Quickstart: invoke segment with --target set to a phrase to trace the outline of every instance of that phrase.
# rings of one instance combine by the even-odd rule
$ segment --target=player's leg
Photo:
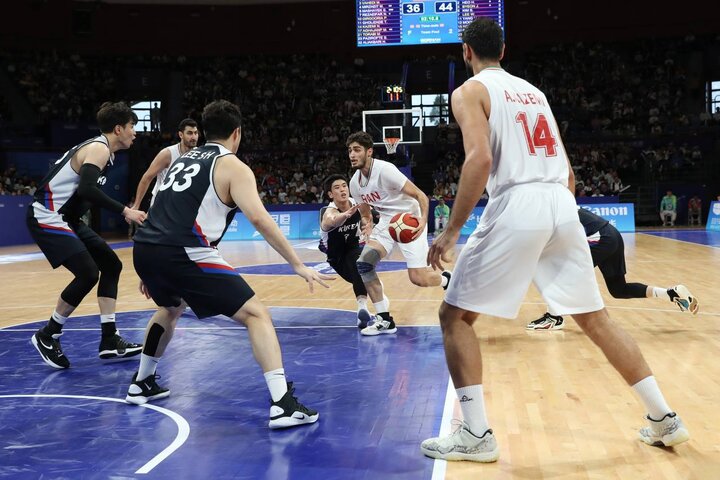
[[[390,312],[390,301],[384,294],[382,283],[377,274],[377,264],[392,250],[393,244],[386,227],[381,223],[374,228],[372,237],[363,248],[356,262],[357,270],[366,288],[368,294],[374,306],[378,318],[374,323],[361,330],[361,334],[371,336],[383,334],[393,334],[397,332],[395,324]]]
[[[596,345],[600,348],[607,359],[639,396],[647,411],[648,426],[641,429],[639,433],[641,440],[648,444],[670,446],[685,442],[689,439],[689,433],[679,417],[668,405],[656,381],[637,344],[631,336],[611,320],[606,310],[572,315],[581,328]]]
[[[268,310],[265,306],[256,296],[251,296],[231,318],[246,326],[255,359],[262,369],[272,400],[269,424],[269,428],[284,428],[317,422],[319,416],[318,412],[307,407],[300,403],[294,395],[294,389],[291,382],[287,382],[284,370],[280,345]]]
[[[451,277],[451,272],[447,271],[443,272],[436,271],[428,267],[427,258],[429,247],[427,237],[427,227],[414,241],[407,243],[397,243],[406,261],[408,274],[410,281],[415,285],[422,287],[428,287],[441,286],[446,289]]]
[[[125,360],[139,355],[142,349],[142,345],[128,341],[121,337],[116,327],[115,316],[119,280],[123,265],[119,258],[106,242],[87,226],[81,223],[77,226],[76,231],[80,240],[84,243],[100,272],[97,293],[100,315],[102,336],[99,347],[99,357],[104,360]]]
[[[359,329],[364,329],[371,322],[372,317],[368,309],[367,300],[368,296],[366,287],[357,269],[357,261],[364,247],[358,246],[358,247],[346,253],[342,259],[338,262],[337,268],[333,267],[344,279],[352,284],[354,293],[357,301],[357,324]]]
[[[169,303],[179,303],[173,307],[161,307],[157,310],[148,323],[145,332],[144,344],[142,348],[138,370],[134,375],[129,386],[126,401],[133,404],[141,405],[148,402],[168,397],[171,391],[157,384],[158,375],[156,373],[157,366],[173,336],[178,319],[185,309],[185,304],[178,299],[167,302],[162,302],[163,294],[155,290],[153,299],[157,298],[156,302]]]
[[[447,365],[460,402],[464,423],[451,436],[431,438],[422,442],[421,450],[424,454],[433,458],[449,460],[467,460],[479,462],[495,462],[499,456],[499,449],[492,431],[489,426],[485,409],[482,369],[482,357],[479,342],[473,328],[473,324],[478,317],[477,313],[462,309],[443,302],[440,307],[439,314]]]
[[[564,217],[575,207],[571,199],[558,199],[559,224],[539,261],[535,279],[535,283],[548,304],[550,311],[572,314],[579,326],[602,351],[611,364],[636,391],[647,408],[652,426],[673,428],[673,433],[662,437],[660,441],[675,444],[687,440],[687,433],[678,418],[668,407],[637,344],[628,334],[611,320],[603,305],[596,282],[590,255],[586,246],[586,238],[580,223]],[[641,439],[654,443],[657,438],[649,433],[656,432],[653,427],[641,430]]]
[[[98,281],[99,273],[98,268],[87,251],[82,251],[63,261],[62,265],[73,274],[74,278],[64,289],[59,298],[54,312],[46,325],[37,332],[31,339],[32,343],[40,354],[44,362],[55,368],[67,368],[71,365],[61,349],[59,338],[62,334],[62,329],[67,319],[90,291]]]

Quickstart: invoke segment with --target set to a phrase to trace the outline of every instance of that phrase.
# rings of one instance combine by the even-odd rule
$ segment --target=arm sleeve
[[[124,205],[108,196],[96,185],[101,172],[100,168],[95,165],[86,163],[81,166],[80,173],[80,179],[77,192],[79,196],[98,206],[117,213],[122,213],[125,207]]]

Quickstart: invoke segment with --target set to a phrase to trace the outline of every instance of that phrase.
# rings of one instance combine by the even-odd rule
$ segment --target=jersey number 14
[[[534,126],[531,131],[528,120],[527,112],[520,112],[515,116],[515,121],[521,124],[529,151],[530,155],[536,155],[536,148],[544,148],[546,156],[555,156],[557,153],[557,141],[549,127],[546,116],[542,113],[538,114]]]

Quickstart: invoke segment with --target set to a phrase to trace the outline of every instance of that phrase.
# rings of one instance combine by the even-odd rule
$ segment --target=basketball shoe
[[[293,394],[295,390],[291,381],[287,383],[288,390],[282,398],[276,402],[271,402],[270,413],[269,428],[273,429],[286,428],[306,424],[311,424],[316,422],[319,417],[319,413],[302,405]]]
[[[360,330],[364,329],[373,321],[373,317],[367,309],[361,308],[357,314],[357,325]]]
[[[40,354],[43,361],[51,367],[59,369],[65,369],[70,367],[70,363],[66,356],[63,353],[60,343],[59,338],[63,333],[60,333],[49,335],[40,330],[35,333],[31,339],[32,344]]]
[[[560,330],[564,328],[564,320],[562,316],[555,316],[550,314],[546,312],[542,317],[529,323],[526,327],[526,329],[531,330],[538,330],[542,329],[549,330]]]
[[[383,334],[394,334],[398,331],[392,317],[388,314],[379,314],[375,317],[375,321],[360,331],[361,334],[367,336],[375,336]]]
[[[463,460],[487,463],[498,461],[499,455],[499,449],[495,438],[492,429],[488,429],[479,437],[472,433],[465,422],[454,420],[453,422],[457,427],[453,433],[447,436],[431,438],[422,442],[421,449],[423,454],[432,458],[454,461],[459,461]]]
[[[644,443],[654,446],[664,446],[668,447],[688,441],[690,437],[687,429],[680,418],[675,412],[667,413],[661,420],[654,420],[648,416],[646,417],[649,426],[641,428],[639,432],[639,437]]]
[[[116,332],[113,336],[103,337],[99,346],[99,358],[105,360],[125,360],[136,356],[140,354],[142,350],[143,345],[130,342],[127,341]]]
[[[449,286],[452,274],[452,272],[447,270],[441,273],[441,275],[447,278],[447,284],[442,288],[445,290],[447,290]]]
[[[148,402],[168,397],[170,394],[170,390],[159,386],[156,381],[161,376],[154,374],[149,376],[142,380],[137,381],[137,371],[133,376],[126,398],[126,402],[137,405],[142,405]]]
[[[698,314],[699,306],[698,299],[683,285],[678,285],[667,290],[668,294],[673,302],[679,307],[681,311],[689,311],[694,315]]]

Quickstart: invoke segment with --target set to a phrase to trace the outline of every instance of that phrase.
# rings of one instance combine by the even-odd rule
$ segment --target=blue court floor
[[[106,479],[145,478],[206,479],[431,479],[434,463],[419,452],[420,441],[439,432],[448,379],[439,327],[400,327],[397,336],[362,337],[355,326],[355,312],[329,309],[271,308],[283,350],[286,373],[296,386],[298,399],[321,412],[318,424],[275,432],[267,428],[269,397],[261,371],[254,361],[245,329],[222,316],[199,321],[189,312],[180,321],[173,340],[159,366],[160,384],[171,388],[171,397],[146,406],[129,406],[123,400],[137,360],[103,365],[97,357],[99,322],[98,316],[72,317],[62,338],[62,346],[73,367],[60,372],[45,365],[28,340],[44,321],[0,330],[0,478]],[[127,338],[139,342],[151,312],[118,313],[118,325]]]
[[[656,236],[689,243],[693,243],[703,245],[714,247],[720,247],[720,232],[716,231],[711,231],[703,229],[691,230],[660,229],[660,230],[637,231],[638,233]]]

